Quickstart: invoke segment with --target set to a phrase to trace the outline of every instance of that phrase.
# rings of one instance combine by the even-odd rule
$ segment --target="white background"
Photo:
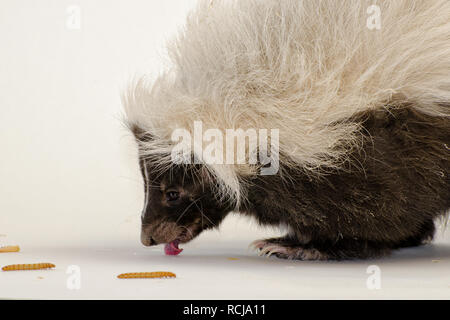
[[[187,246],[179,257],[164,257],[161,247],[143,248],[139,241],[139,218],[143,200],[142,182],[138,171],[134,141],[121,123],[122,113],[120,95],[129,80],[137,73],[157,74],[164,64],[164,44],[183,23],[186,14],[196,1],[96,0],[74,1],[52,0],[0,0],[0,244],[20,244],[22,253],[0,254],[0,265],[47,261],[57,263],[57,270],[29,272],[0,273],[0,297],[29,298],[130,298],[157,299],[200,298],[284,298],[450,298],[450,242],[439,232],[436,244],[420,248],[403,250],[386,259],[371,261],[333,263],[289,261],[260,258],[246,247],[255,238],[273,235],[277,231],[260,229],[253,222],[232,217],[226,221],[220,232],[208,232]],[[178,278],[174,280],[116,280],[114,276],[123,272],[160,270],[176,271]],[[382,273],[382,290],[367,290],[367,267],[372,264],[378,265]],[[68,290],[66,268],[72,264],[81,266],[82,286],[80,290]],[[81,8],[81,30],[72,30],[66,26],[71,15],[66,10],[72,4]]]

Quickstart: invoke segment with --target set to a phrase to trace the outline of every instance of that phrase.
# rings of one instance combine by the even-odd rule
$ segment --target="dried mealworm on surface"
[[[21,251],[20,250],[20,247],[18,246],[0,246],[0,253],[17,252]]]
[[[20,264],[4,266],[2,269],[4,271],[10,271],[29,270],[39,270],[44,269],[55,268],[55,265],[50,263],[38,263],[34,264]]]
[[[137,273],[127,273],[121,274],[117,277],[120,279],[124,279],[141,278],[175,278],[176,276],[174,273],[170,272],[139,272]]]

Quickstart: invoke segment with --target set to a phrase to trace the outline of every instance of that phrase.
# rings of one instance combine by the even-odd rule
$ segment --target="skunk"
[[[345,1],[330,0],[217,0],[203,1],[189,14],[185,26],[167,46],[170,65],[155,78],[146,75],[135,78],[123,96],[126,123],[138,143],[140,168],[144,179],[145,203],[142,215],[141,242],[147,246],[166,243],[166,254],[179,254],[179,244],[188,242],[205,230],[217,227],[230,211],[250,216],[263,225],[284,227],[287,233],[282,237],[255,241],[253,245],[261,255],[272,255],[285,259],[319,260],[363,259],[384,256],[398,248],[420,245],[433,239],[437,217],[446,218],[450,207],[450,0]],[[240,148],[223,140],[229,130],[235,131],[232,137],[244,142],[244,155],[233,155]],[[261,134],[267,143],[254,143],[253,131]],[[273,168],[271,175],[262,173],[267,168]],[[270,153],[269,162],[262,155]],[[204,154],[218,156],[211,159]]]

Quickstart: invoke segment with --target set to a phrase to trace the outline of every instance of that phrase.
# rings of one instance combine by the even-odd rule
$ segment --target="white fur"
[[[151,181],[149,180],[146,162],[145,158],[143,161],[143,169],[144,177],[143,177],[145,184],[146,188],[145,189],[145,197],[143,210],[141,216],[142,219],[145,215],[148,205],[149,198],[150,192],[150,185]]]
[[[339,166],[350,149],[360,146],[359,123],[344,122],[358,113],[377,108],[393,108],[408,102],[420,111],[431,115],[448,117],[450,97],[450,0],[391,0],[387,1],[337,0],[322,1],[282,0],[220,0],[216,1],[201,1],[197,9],[191,13],[183,30],[168,47],[172,65],[152,83],[145,77],[136,80],[124,96],[124,100],[128,121],[152,133],[157,139],[141,145],[141,153],[164,168],[170,166],[171,134],[175,128],[184,128],[192,132],[194,120],[202,120],[204,128],[280,129],[280,151],[283,155],[283,165],[299,164],[315,173],[325,166]],[[245,197],[245,178],[255,173],[249,165],[207,165],[208,170],[221,184],[221,192],[237,203]],[[381,7],[381,30],[369,30],[366,25],[368,16],[367,9],[372,3]]]

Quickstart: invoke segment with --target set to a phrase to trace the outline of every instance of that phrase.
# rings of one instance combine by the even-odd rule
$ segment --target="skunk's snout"
[[[141,230],[141,243],[145,246],[150,246],[157,245],[158,243],[155,238],[153,234],[153,230],[152,229],[149,225],[143,224]]]
[[[152,246],[157,244],[157,242],[151,237],[153,236],[146,234],[143,230],[141,233],[141,243],[145,246]]]
[[[141,233],[141,243],[145,246],[151,246],[166,243],[173,241],[178,237],[181,232],[180,228],[175,223],[171,222],[165,222],[158,219],[150,223],[146,223],[142,224]]]

